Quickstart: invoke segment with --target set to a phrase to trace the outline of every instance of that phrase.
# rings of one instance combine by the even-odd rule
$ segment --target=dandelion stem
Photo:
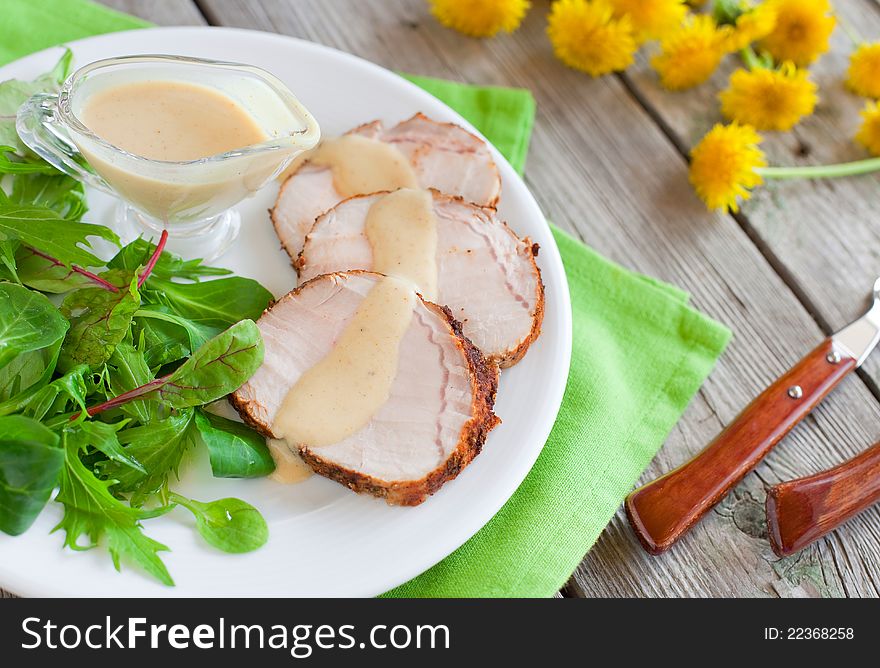
[[[751,45],[749,45],[740,50],[740,56],[749,70],[753,70],[763,68],[771,68],[773,65],[772,59],[765,53],[760,56],[757,54]]]
[[[880,157],[851,162],[828,165],[822,165],[795,167],[763,167],[754,169],[756,173],[768,179],[824,178],[831,178],[862,175],[880,171]]]
[[[761,66],[760,61],[754,49],[750,46],[746,46],[739,52],[743,61],[750,70],[753,70]]]

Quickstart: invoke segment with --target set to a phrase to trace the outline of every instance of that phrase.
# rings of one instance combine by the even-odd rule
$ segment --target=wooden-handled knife
[[[631,493],[625,503],[627,516],[643,547],[651,554],[661,554],[684,534],[754,468],[775,445],[827,395],[844,377],[860,365],[880,340],[880,277],[874,284],[872,307],[863,316],[828,338],[758,396],[701,452],[688,462]]]

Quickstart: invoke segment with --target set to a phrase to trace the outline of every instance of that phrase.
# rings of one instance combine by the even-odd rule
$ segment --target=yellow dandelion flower
[[[430,0],[432,14],[445,26],[472,37],[492,37],[500,31],[511,32],[518,28],[530,6],[529,0],[481,0],[477,2],[470,0]]]
[[[676,30],[681,24],[687,12],[687,8],[683,0],[609,0],[616,17],[628,16],[632,23],[637,41],[642,42],[653,39],[659,39]]]
[[[829,0],[767,0],[777,12],[776,25],[772,32],[759,42],[759,48],[768,51],[778,62],[791,61],[799,67],[808,65],[829,49],[829,37],[836,23]]]
[[[797,69],[790,61],[778,69],[756,68],[752,70],[738,69],[731,75],[729,87],[719,94],[722,113],[727,119],[750,125],[759,130],[789,130],[804,117],[812,113],[818,101],[816,84],[808,79],[808,71]]]
[[[742,13],[737,19],[727,42],[727,49],[732,52],[738,51],[767,36],[774,30],[777,19],[777,9],[773,4],[766,2]]]
[[[851,55],[847,76],[847,85],[856,94],[871,98],[880,98],[880,41],[869,44],[863,44]]]
[[[856,140],[867,148],[874,155],[880,156],[880,105],[876,102],[869,102],[861,113],[864,120],[860,129],[856,136]]]
[[[716,124],[691,152],[689,179],[699,196],[710,210],[721,209],[738,210],[738,198],[745,200],[750,197],[750,190],[763,182],[762,177],[756,170],[766,166],[763,152],[757,147],[761,141],[760,135],[750,126],[734,123],[729,125]]]
[[[615,19],[610,5],[604,0],[557,0],[552,4],[548,22],[547,32],[557,57],[568,66],[585,72],[594,77],[626,69],[632,62],[637,47],[630,20],[626,17]]]
[[[660,41],[661,52],[651,59],[651,64],[658,73],[662,85],[671,90],[680,90],[700,84],[707,80],[717,68],[726,52],[726,43],[730,30],[728,26],[718,27],[712,17],[707,15],[698,15],[689,18],[678,30]]]

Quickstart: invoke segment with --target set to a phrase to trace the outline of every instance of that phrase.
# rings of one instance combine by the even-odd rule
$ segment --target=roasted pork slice
[[[431,191],[437,235],[435,301],[448,307],[456,319],[462,323],[462,331],[489,360],[503,367],[511,366],[521,359],[530,345],[540,334],[544,308],[544,293],[540,273],[535,260],[538,248],[527,239],[520,239],[496,215],[494,209],[473,205],[458,198]],[[385,197],[387,192],[349,198],[319,217],[306,238],[303,250],[295,263],[302,283],[322,274],[349,269],[373,270],[373,251],[365,230],[368,214],[375,203]]]
[[[492,411],[499,373],[462,334],[459,325],[445,309],[415,296],[410,290],[406,309],[413,312],[402,329],[387,398],[363,425],[339,441],[318,445],[286,441],[315,472],[339,482],[355,491],[375,495],[394,505],[417,505],[458,474],[480,451],[486,436],[499,421]],[[266,310],[258,322],[265,346],[264,363],[251,379],[232,395],[232,402],[244,420],[266,436],[276,438],[282,434],[292,388],[300,389],[316,376],[314,370],[340,354],[340,344],[364,323],[364,303],[381,282],[392,280],[375,273],[358,271],[323,275],[301,285]],[[346,395],[348,387],[321,387],[317,391],[331,397]],[[367,326],[393,327],[379,318]],[[342,405],[332,408],[347,411]]]
[[[386,131],[379,120],[364,124],[348,133],[369,140],[377,140],[394,147],[410,169],[413,182],[406,185],[436,189],[482,206],[495,206],[500,193],[501,183],[497,167],[485,142],[457,125],[434,121],[420,113]],[[332,166],[306,159],[300,162],[283,184],[271,214],[272,222],[283,247],[294,261],[302,248],[304,238],[318,216],[349,196],[399,187],[402,183],[389,183],[356,192],[340,192]],[[372,183],[381,182],[382,174],[371,174]],[[379,171],[376,161],[365,160],[366,164]]]

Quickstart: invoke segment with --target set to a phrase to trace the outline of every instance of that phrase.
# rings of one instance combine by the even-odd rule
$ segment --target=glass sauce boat
[[[151,238],[167,228],[169,235],[168,249],[187,257],[215,259],[229,247],[240,231],[240,216],[232,207],[267,184],[299,154],[315,146],[321,137],[317,122],[279,79],[259,68],[246,65],[170,55],[141,55],[100,60],[81,68],[69,77],[58,94],[37,94],[20,107],[17,117],[17,131],[26,145],[58,170],[120,199],[114,229],[125,243],[139,236]],[[125,151],[94,134],[79,118],[89,96],[110,87],[144,81],[175,81],[214,88],[244,107],[268,137],[260,143],[195,160],[174,162],[151,159]]]

